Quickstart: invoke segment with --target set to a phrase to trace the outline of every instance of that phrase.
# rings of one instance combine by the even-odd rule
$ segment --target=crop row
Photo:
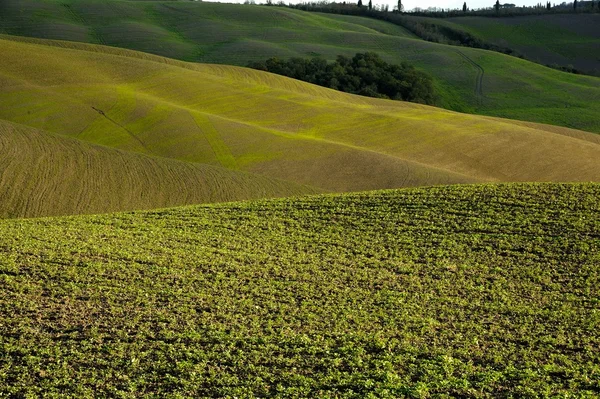
[[[327,397],[331,398],[466,397],[597,397],[600,391],[600,269],[600,185],[518,184],[442,187],[199,206],[123,214],[0,222],[0,396],[44,395],[48,397]]]

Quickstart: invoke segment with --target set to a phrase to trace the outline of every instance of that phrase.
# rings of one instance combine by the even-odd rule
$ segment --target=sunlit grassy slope
[[[87,397],[390,398],[519,398],[556,397],[595,398],[600,390],[600,301],[600,185],[518,184],[514,185],[457,186],[190,207],[141,213],[31,220],[0,221],[0,397]]]
[[[454,110],[554,124],[600,133],[600,79],[566,74],[526,61],[492,52],[428,43],[412,37],[404,30],[394,25],[365,18],[309,13],[284,8],[191,2],[76,0],[5,0],[0,3],[0,32],[46,38],[74,40],[129,48],[190,61],[245,65],[250,61],[269,57],[318,56],[333,59],[339,54],[351,55],[360,51],[376,51],[390,62],[408,61],[432,75],[440,98],[440,105]]]
[[[443,19],[421,18],[433,23],[446,25],[456,29],[466,31],[490,43],[516,50],[531,60],[546,65],[572,66],[579,70],[600,76],[600,19],[600,14],[594,13],[579,13],[577,14],[564,14],[525,16],[506,18],[472,17],[466,17]]]
[[[120,149],[188,161],[219,165],[231,169],[253,172],[333,191],[344,191],[478,181],[597,181],[600,177],[600,136],[562,128],[455,113],[436,108],[402,102],[378,100],[346,94],[263,72],[228,66],[189,64],[140,53],[91,45],[57,42],[54,46],[5,40],[0,40],[0,56],[4,61],[0,66],[0,118],[41,129]],[[62,45],[79,49],[55,47]]]
[[[137,154],[89,144],[6,122],[0,120],[0,218],[13,217],[32,217],[157,208],[170,206],[315,193],[314,189],[255,175],[237,172],[214,166],[189,163]]]

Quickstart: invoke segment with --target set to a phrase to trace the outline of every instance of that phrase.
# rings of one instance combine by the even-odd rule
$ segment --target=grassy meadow
[[[600,14],[594,13],[580,13],[578,14],[554,14],[496,18],[484,17],[460,17],[444,19],[421,18],[417,19],[465,31],[487,42],[503,47],[512,49],[523,55],[528,59],[543,65],[571,66],[585,73],[600,75],[600,32],[597,28],[600,23]]]
[[[505,181],[597,181],[600,174],[600,137],[594,134],[552,126],[456,113],[422,105],[350,95],[263,72],[230,66],[187,63],[127,50],[78,43],[15,40],[5,37],[0,40],[0,56],[6,61],[0,65],[0,119],[100,145],[146,155],[217,166],[257,174],[327,191],[350,191],[457,183]]]
[[[600,302],[600,200],[599,184],[506,184],[424,188],[209,205],[110,215],[0,221],[0,397],[132,397],[445,398],[594,398],[600,391]]]
[[[552,124],[600,133],[600,123],[597,116],[600,111],[600,78],[570,75],[519,59],[488,51],[429,43],[414,37],[402,28],[388,23],[359,17],[309,13],[287,8],[175,1],[33,0],[4,0],[1,6],[0,33],[103,44],[142,51],[187,61],[237,65],[242,66],[271,57],[318,56],[331,60],[340,54],[351,56],[358,52],[376,51],[388,62],[397,63],[407,61],[433,76],[439,97],[439,105],[452,110]]]

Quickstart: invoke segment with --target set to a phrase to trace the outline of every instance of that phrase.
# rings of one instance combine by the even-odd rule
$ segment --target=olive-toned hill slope
[[[138,154],[90,144],[2,121],[0,122],[0,218],[13,217],[31,217],[109,212],[113,211],[156,208],[188,204],[307,194],[317,192],[313,189],[256,175],[232,171],[218,167],[177,161]]]
[[[600,179],[600,148],[598,136],[565,128],[455,113],[437,108],[402,102],[379,100],[337,92],[272,74],[237,67],[186,63],[126,50],[66,42],[30,43],[1,39],[0,55],[6,62],[0,63],[0,118],[52,132],[115,148],[180,160],[210,164],[261,174],[331,191],[350,191],[424,185],[490,181],[595,181]]]

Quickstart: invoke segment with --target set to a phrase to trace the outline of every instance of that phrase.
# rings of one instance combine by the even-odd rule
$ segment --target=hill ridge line
[[[472,179],[477,178],[469,175],[421,162],[411,159],[398,156],[398,155],[372,149],[334,140],[325,139],[307,134],[299,133],[293,133],[270,128],[249,122],[220,115],[209,112],[197,110],[184,105],[175,103],[157,96],[144,92],[137,92],[137,94],[161,103],[166,104],[175,108],[186,110],[192,114],[197,113],[255,128],[283,137],[307,140],[318,141],[339,146],[386,156],[416,165],[437,170]],[[541,135],[549,133],[565,139],[576,139],[571,136],[540,129],[529,126],[523,126],[521,127]],[[576,138],[580,141],[589,145],[598,145],[600,144],[579,138]],[[390,117],[396,117],[384,111],[376,112],[372,113],[377,115],[384,114]],[[499,118],[502,123],[510,127],[512,121]],[[575,129],[569,129],[589,135],[593,135],[593,133],[578,131]],[[285,100],[300,104],[301,102],[290,99]],[[459,115],[465,115],[472,118],[474,115],[457,113]],[[446,110],[441,110],[441,112],[446,112]],[[484,116],[483,118],[493,118]],[[447,111],[454,113],[453,111]],[[488,178],[492,177],[488,175]]]
[[[179,104],[173,103],[169,101],[144,92],[137,92],[143,96],[173,107],[187,111],[191,114],[200,114],[211,117],[259,129],[263,131],[283,137],[309,141],[317,141],[352,149],[376,154],[390,157],[397,160],[432,169],[471,179],[477,179],[477,178],[433,165],[422,163],[418,161],[405,158],[395,155],[347,143],[335,141],[298,133],[292,133],[270,128],[244,121],[227,117],[220,115],[198,110]]]
[[[240,71],[255,84],[267,87],[274,92],[288,92],[307,97],[305,93],[286,87],[279,86],[274,88],[265,84],[261,78],[256,78],[256,70],[234,65],[211,64],[183,61],[140,51],[97,44],[51,39],[43,39],[0,34],[0,40],[4,40],[42,46],[55,47],[60,49],[75,50],[141,60],[177,67],[196,72],[201,73],[206,77],[210,76],[214,79],[220,80],[227,78],[225,69]],[[371,114],[390,115],[388,110],[371,107],[374,103],[381,102],[394,101],[389,100],[373,98],[342,92],[268,72],[263,72],[268,75],[284,81],[288,81],[310,86],[318,91],[318,97],[325,99],[329,102],[346,103],[340,99],[345,97],[362,100],[365,104],[355,104],[369,109]],[[575,128],[509,118],[487,115],[473,114],[421,104],[408,102],[399,102],[406,106],[417,109],[430,109],[446,113],[478,118],[489,118],[496,121],[512,121],[545,126],[557,127],[587,134],[596,134]],[[300,104],[301,102],[291,99],[284,100]],[[584,75],[585,77],[600,80],[598,77]],[[333,97],[322,95],[325,93],[332,93]],[[37,87],[47,88],[49,86],[42,86],[31,84]],[[510,57],[504,54],[494,53],[501,56]],[[455,51],[462,53],[461,49]],[[478,49],[480,51],[490,51]]]

